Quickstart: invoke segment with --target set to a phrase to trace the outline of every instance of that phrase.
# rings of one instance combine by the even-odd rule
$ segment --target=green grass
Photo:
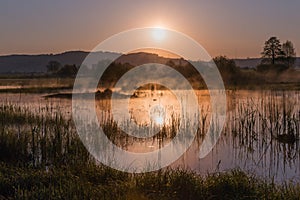
[[[0,163],[0,198],[15,199],[186,199],[253,199],[299,199],[300,195],[300,184],[287,184],[277,185],[270,181],[262,180],[252,175],[247,174],[239,170],[233,170],[228,172],[212,174],[205,176],[201,176],[193,172],[179,169],[168,169],[161,171],[142,174],[129,174],[121,172],[99,165],[97,166],[93,164],[54,167],[49,169],[41,168],[20,167],[3,163]]]

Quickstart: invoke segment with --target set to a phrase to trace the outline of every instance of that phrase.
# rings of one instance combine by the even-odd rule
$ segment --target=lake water
[[[293,180],[299,182],[300,180],[300,149],[299,145],[300,115],[300,91],[250,91],[246,90],[232,91],[227,91],[227,114],[225,125],[222,134],[213,150],[206,157],[199,159],[199,149],[210,122],[210,97],[208,91],[203,90],[196,92],[201,112],[201,116],[199,116],[200,126],[195,140],[186,153],[170,166],[173,167],[183,167],[191,169],[203,174],[227,170],[235,168],[239,168],[263,177],[273,178],[277,181]],[[122,99],[116,99],[117,106],[114,114],[114,118],[120,126],[122,122],[124,111],[124,107],[127,107],[131,121],[141,126],[149,126],[153,121],[160,129],[164,124],[169,127],[176,122],[176,117],[180,115],[180,100],[176,99],[173,93],[168,91],[162,90],[153,94],[153,91],[142,91],[133,98],[130,99],[129,103]],[[44,98],[45,94],[21,94],[1,93],[0,98],[1,102],[5,104],[8,103],[30,108],[35,114],[41,111],[54,113],[58,111],[64,114],[66,118],[71,118],[72,108],[72,100],[59,98]],[[136,139],[133,137],[127,137],[126,139],[115,143],[128,151],[137,152],[148,152],[162,147],[170,141],[174,135],[167,131],[165,138],[160,137],[151,137],[148,139]],[[107,100],[96,100],[97,115],[100,122],[104,118],[111,117],[110,112],[111,101]],[[279,140],[286,135],[294,135],[294,140]],[[91,99],[88,99],[87,104],[95,102]]]

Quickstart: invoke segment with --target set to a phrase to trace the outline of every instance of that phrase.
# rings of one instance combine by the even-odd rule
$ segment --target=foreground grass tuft
[[[25,168],[8,165],[4,163],[0,163],[0,198],[9,199],[188,199],[273,199],[299,199],[300,195],[300,185],[287,183],[280,185],[262,180],[239,170],[235,170],[222,173],[210,174],[206,176],[201,176],[189,171],[178,169],[173,170],[167,169],[156,172],[141,174],[130,174],[121,172],[99,165],[88,164],[84,166],[63,166],[46,170],[42,168]]]

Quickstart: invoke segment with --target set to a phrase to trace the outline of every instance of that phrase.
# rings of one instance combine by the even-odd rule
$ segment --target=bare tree
[[[292,42],[287,40],[282,46],[282,50],[284,54],[284,58],[285,58],[284,60],[288,67],[292,67],[295,63],[296,57],[296,53]]]

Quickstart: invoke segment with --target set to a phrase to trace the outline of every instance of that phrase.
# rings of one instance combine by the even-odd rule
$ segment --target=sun
[[[154,41],[159,42],[163,41],[166,37],[166,32],[165,28],[164,28],[161,26],[156,26],[158,27],[153,27],[155,28],[151,31],[153,32],[151,33],[154,40]]]

